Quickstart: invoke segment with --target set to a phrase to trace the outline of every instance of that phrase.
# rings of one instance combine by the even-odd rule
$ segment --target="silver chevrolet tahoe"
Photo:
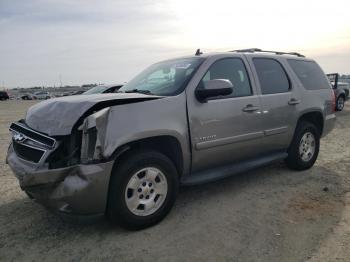
[[[138,229],[153,225],[166,216],[173,206],[180,185],[193,185],[217,180],[279,160],[284,159],[288,167],[297,170],[304,170],[312,167],[318,156],[321,137],[330,132],[335,122],[335,99],[330,83],[316,62],[297,53],[274,52],[257,49],[247,49],[228,52],[203,54],[198,49],[196,55],[163,61],[150,66],[121,88],[118,93],[74,96],[47,100],[30,107],[24,119],[11,124],[12,140],[8,150],[7,161],[19,181],[21,188],[32,198],[60,214],[80,216],[105,215],[114,222],[131,229]]]

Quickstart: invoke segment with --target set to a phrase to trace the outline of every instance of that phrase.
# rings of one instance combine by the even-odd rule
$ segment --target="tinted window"
[[[330,88],[330,86],[329,82],[319,66],[314,62],[312,61],[292,60],[288,60],[289,65],[290,65],[305,89],[311,90],[322,89]]]
[[[280,63],[273,59],[263,58],[253,58],[253,62],[257,72],[261,88],[262,94],[268,94],[281,93],[288,92],[290,87],[289,81],[287,76],[285,72]]]
[[[199,88],[205,88],[206,81],[217,79],[225,79],[230,80],[233,85],[233,93],[229,96],[225,96],[225,98],[230,97],[235,97],[248,96],[252,94],[250,84],[246,70],[244,65],[241,59],[237,58],[229,58],[225,59],[222,59],[215,62],[211,65],[209,69],[205,75],[202,79],[199,85]]]

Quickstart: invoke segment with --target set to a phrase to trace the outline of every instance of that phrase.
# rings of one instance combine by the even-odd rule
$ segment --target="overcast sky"
[[[60,74],[63,85],[94,83],[118,83],[126,81],[150,64],[160,60],[183,55],[193,54],[196,48],[201,48],[203,52],[228,50],[253,47],[286,51],[297,51],[316,59],[326,72],[337,72],[350,74],[350,0],[317,1],[303,0],[284,1],[279,0],[249,1],[217,0],[213,1],[169,0],[154,1],[124,0],[75,0],[0,0],[0,86],[13,87],[45,86],[60,85]]]

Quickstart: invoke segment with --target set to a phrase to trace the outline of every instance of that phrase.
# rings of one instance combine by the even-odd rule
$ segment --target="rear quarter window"
[[[330,84],[327,78],[317,63],[313,61],[310,61],[298,60],[289,59],[287,60],[292,69],[304,87],[305,89],[310,90],[327,89],[331,88]]]

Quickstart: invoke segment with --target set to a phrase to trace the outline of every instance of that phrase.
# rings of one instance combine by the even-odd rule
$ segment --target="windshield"
[[[97,94],[102,93],[109,87],[103,86],[98,86],[94,87],[83,93],[84,94]]]
[[[184,88],[192,76],[195,71],[203,60],[203,58],[194,57],[196,58],[175,59],[157,63],[149,67],[142,72],[122,87],[119,91],[122,92],[137,92],[148,93],[156,95],[166,96],[170,96],[179,94]]]

